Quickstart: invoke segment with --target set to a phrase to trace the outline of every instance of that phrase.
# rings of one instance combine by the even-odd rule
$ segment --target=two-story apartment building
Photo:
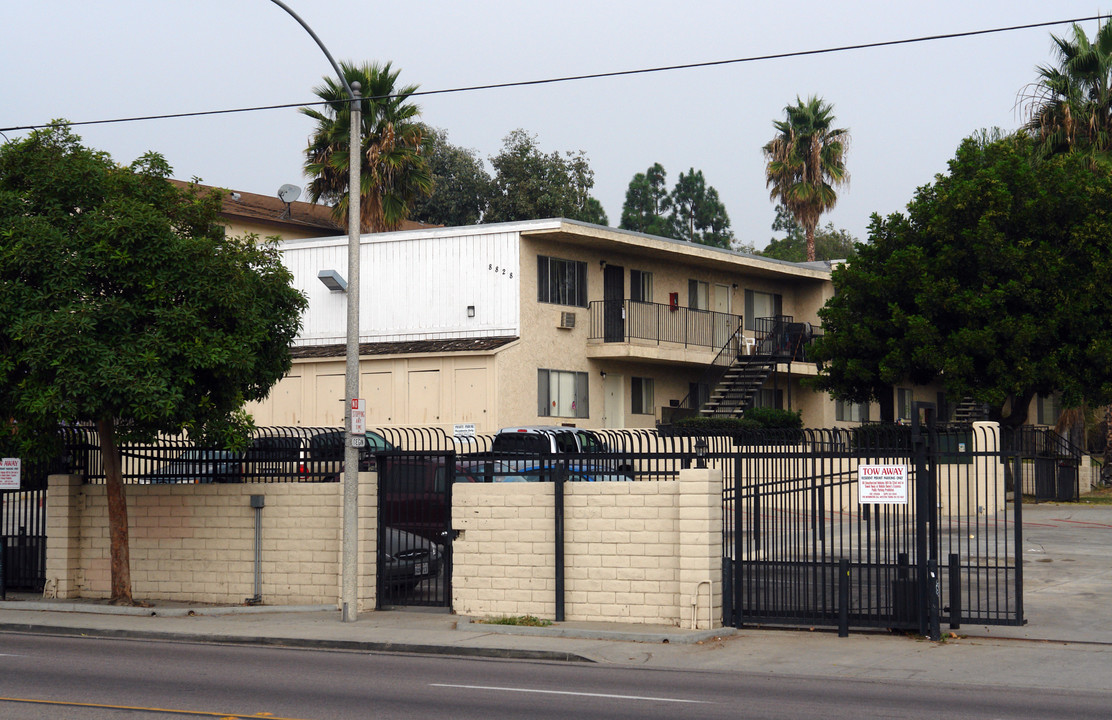
[[[762,353],[759,338],[769,337],[766,318],[779,317],[808,337],[818,326],[817,312],[833,291],[826,263],[795,264],[562,219],[464,227],[440,228],[363,235],[361,247],[361,395],[368,400],[368,424],[452,426],[472,422],[480,433],[518,424],[573,424],[583,427],[652,427],[689,397],[705,401],[714,389],[706,374],[729,341],[728,356]],[[294,352],[294,368],[265,401],[251,408],[260,424],[341,425],[343,418],[346,293],[328,288],[318,277],[322,271],[346,272],[347,237],[287,239],[282,244],[284,260],[310,302]],[[831,400],[800,385],[801,378],[816,374],[815,365],[798,352],[781,356],[768,367],[754,402],[801,410],[806,425],[835,425],[837,408]]]

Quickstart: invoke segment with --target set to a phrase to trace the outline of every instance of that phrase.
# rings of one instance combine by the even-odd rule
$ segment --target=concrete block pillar
[[[681,606],[679,616],[684,627],[702,629],[720,628],[722,620],[722,538],[723,520],[722,499],[723,485],[722,470],[715,468],[681,470],[679,474],[679,513],[678,524],[680,547],[679,573]]]
[[[359,472],[359,525],[358,562],[359,572],[358,595],[358,611],[363,612],[375,609],[377,601],[378,483],[378,472]]]
[[[63,599],[80,597],[82,582],[80,558],[81,527],[81,515],[84,497],[82,479],[76,475],[51,475],[48,479],[46,530],[47,537],[46,560],[46,583],[43,596]]]

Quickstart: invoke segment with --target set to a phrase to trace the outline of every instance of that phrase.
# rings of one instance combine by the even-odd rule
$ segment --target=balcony
[[[743,325],[743,318],[733,314],[624,299],[620,301],[594,301],[589,304],[590,326],[587,355],[593,359],[625,357],[649,361],[680,362],[695,364],[708,364]]]
[[[741,331],[745,318],[733,314],[624,299],[620,301],[592,301],[589,305],[590,325],[587,356],[594,359],[621,358],[706,365],[714,363],[728,342],[736,343],[732,355],[760,355],[781,363],[810,362],[810,344],[823,333],[807,322],[796,322],[789,316],[755,318],[753,331]]]

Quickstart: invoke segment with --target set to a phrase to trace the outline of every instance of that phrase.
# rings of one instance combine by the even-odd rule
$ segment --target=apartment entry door
[[[714,346],[720,348],[728,341],[736,329],[731,312],[731,301],[732,289],[730,285],[716,284],[714,295],[714,307],[715,313],[713,322]]]
[[[607,373],[603,380],[604,402],[604,428],[623,428],[625,424],[624,411],[625,406],[624,389],[624,376],[614,373]]]
[[[604,269],[604,292],[603,327],[605,342],[624,342],[625,338],[624,283],[624,266],[608,265]]]

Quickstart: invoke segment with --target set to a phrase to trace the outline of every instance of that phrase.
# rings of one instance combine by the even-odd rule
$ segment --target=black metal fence
[[[725,620],[730,625],[761,623],[815,626],[906,628],[937,636],[938,623],[1022,624],[1021,506],[1007,491],[1007,469],[1022,461],[989,427],[941,431],[924,428],[893,427],[803,431],[782,436],[779,442],[752,443],[736,456],[738,482],[727,485],[724,496]],[[873,501],[861,483],[862,468],[903,468],[902,497]]]
[[[1013,452],[1024,459],[1017,467],[1013,477],[1009,475],[1009,487],[1018,487],[1024,496],[1040,501],[1077,501],[1080,495],[1079,478],[1083,457],[1083,451],[1060,434],[1048,428],[1032,427],[1022,427],[1006,435]]]
[[[342,428],[312,427],[267,427],[254,430],[245,450],[233,450],[196,444],[186,435],[165,436],[152,443],[120,443],[119,448],[124,482],[130,484],[192,484],[258,482],[335,482],[343,475],[344,433]],[[68,471],[82,476],[85,482],[97,484],[105,482],[105,472],[98,434],[94,428],[64,428],[63,433],[65,448],[65,465]],[[381,434],[368,432],[366,445],[360,453],[360,469],[367,470],[374,465],[374,453],[391,447]]]
[[[0,490],[0,584],[8,590],[41,592],[45,582],[47,477],[52,472],[62,471],[63,464],[59,461],[52,463],[23,463],[19,490]]]

